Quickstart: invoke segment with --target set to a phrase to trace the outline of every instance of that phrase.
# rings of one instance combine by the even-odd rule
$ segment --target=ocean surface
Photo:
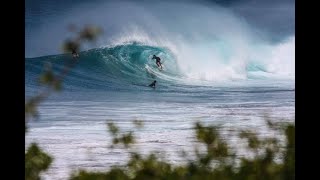
[[[62,24],[74,17],[78,20],[84,17],[89,17],[88,21],[96,24],[112,24],[115,29],[108,31],[108,27],[104,27],[109,39],[101,38],[97,47],[86,47],[80,53],[80,57],[64,80],[62,91],[51,94],[39,107],[39,118],[28,123],[29,130],[26,136],[26,149],[30,143],[34,142],[55,158],[49,170],[43,174],[44,179],[67,179],[72,171],[80,169],[104,170],[113,165],[124,165],[128,157],[128,152],[121,148],[110,149],[111,137],[107,130],[106,122],[113,121],[125,132],[134,131],[137,137],[135,150],[145,153],[156,151],[165,152],[167,159],[174,163],[183,163],[185,158],[178,156],[181,149],[191,153],[196,144],[192,127],[196,121],[221,127],[222,137],[236,147],[244,145],[236,138],[236,131],[243,129],[251,129],[262,135],[275,135],[267,129],[265,122],[266,116],[276,122],[295,122],[295,35],[290,33],[276,41],[271,40],[270,34],[266,35],[231,12],[223,8],[194,5],[178,6],[185,9],[182,13],[177,13],[174,2],[170,8],[162,4],[158,5],[159,11],[150,13],[148,17],[137,18],[150,12],[137,5],[122,6],[114,2],[81,12],[83,17],[77,16],[84,6],[74,7],[68,5],[65,10],[50,8],[42,11],[28,5],[31,10],[27,11],[26,28],[27,56],[25,60],[25,95],[26,99],[35,95],[44,89],[39,83],[39,76],[48,61],[56,74],[63,71],[63,66],[71,61],[70,55],[47,51],[51,42],[56,43],[59,36],[54,33],[56,27],[65,28]],[[112,8],[116,21],[108,16],[108,23],[102,21],[104,13],[111,13],[102,8]],[[132,120],[143,120],[144,128],[138,130],[134,128]],[[162,71],[155,64],[152,55],[159,56],[164,67]],[[128,19],[118,14],[130,11],[132,16]],[[157,81],[156,88],[147,87],[153,80]],[[40,16],[42,12],[43,17],[48,17],[50,21],[43,21]],[[192,14],[190,10],[198,11],[197,18]],[[60,36],[59,43],[63,42],[64,36]],[[45,29],[52,29],[52,34]],[[90,21],[91,17],[97,21]],[[43,47],[36,45],[43,43]],[[37,35],[31,33],[36,31]]]
[[[38,142],[43,149],[53,155],[55,159],[51,168],[46,174],[47,179],[62,179],[67,178],[71,171],[83,168],[102,170],[113,165],[124,163],[127,155],[126,151],[122,149],[110,150],[110,136],[107,132],[106,122],[112,120],[125,131],[135,130],[132,121],[141,119],[146,124],[142,130],[137,130],[138,144],[141,152],[165,151],[173,162],[183,162],[178,152],[182,150],[192,150],[193,134],[193,126],[196,121],[200,121],[206,124],[217,125],[228,130],[237,130],[249,128],[260,133],[269,133],[264,122],[266,115],[275,121],[294,122],[294,97],[295,89],[293,80],[283,79],[277,79],[275,74],[254,69],[246,69],[247,79],[227,80],[220,82],[192,79],[183,73],[170,53],[161,48],[135,44],[129,44],[108,48],[94,49],[80,53],[79,61],[71,71],[64,81],[62,91],[54,94],[39,106],[40,118],[36,121],[29,122],[30,130],[26,137],[26,146],[31,142]],[[38,80],[40,74],[46,61],[51,63],[56,72],[62,71],[64,63],[70,61],[69,55],[56,55],[29,59],[25,60],[26,97],[30,97],[41,91]],[[161,72],[149,56],[154,54],[160,56],[163,60],[164,68]],[[155,89],[147,87],[154,80],[158,81]],[[233,141],[233,136],[226,135],[224,138]]]

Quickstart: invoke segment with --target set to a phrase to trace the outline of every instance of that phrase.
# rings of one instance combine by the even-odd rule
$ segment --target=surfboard
[[[164,70],[165,70],[164,67],[164,65],[162,71],[160,67],[153,68],[149,66],[148,66],[146,63],[145,68],[148,72],[149,73],[154,75],[157,76],[163,73],[159,73]]]
[[[132,85],[135,85],[140,87],[151,88],[155,89],[155,87],[152,87],[148,85],[144,84],[140,84],[132,83]]]
[[[157,68],[161,71],[165,69],[163,68],[165,68],[163,64],[162,65],[162,70],[161,67],[159,67]]]

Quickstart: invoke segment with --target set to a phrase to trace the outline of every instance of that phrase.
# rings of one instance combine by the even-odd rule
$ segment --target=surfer
[[[149,86],[153,88],[155,88],[156,80],[154,80]]]
[[[155,55],[154,54],[152,59],[156,59],[156,62],[157,66],[161,68],[162,71],[162,65],[160,61],[161,61],[160,57],[158,57]]]
[[[72,49],[72,54],[73,58],[78,58],[79,56],[79,54],[74,50],[76,49]]]

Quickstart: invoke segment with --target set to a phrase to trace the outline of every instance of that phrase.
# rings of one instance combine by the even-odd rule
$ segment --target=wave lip
[[[194,49],[176,46],[177,49],[173,50],[165,46],[154,46],[134,41],[126,41],[125,43],[86,51],[80,53],[80,61],[67,78],[65,82],[66,86],[72,88],[80,87],[87,88],[125,89],[135,86],[145,86],[154,80],[161,82],[166,82],[167,86],[180,84],[185,85],[208,85],[219,82],[227,82],[240,81],[254,79],[262,80],[267,79],[294,79],[294,36],[281,43],[274,45],[263,45],[252,47],[252,53],[247,54],[243,54],[237,58],[233,53],[228,51],[228,47],[227,42],[211,42],[210,46],[206,45],[193,44]],[[25,59],[26,69],[26,82],[33,84],[31,78],[35,78],[41,71],[44,62],[48,61],[52,63],[56,70],[61,70],[64,62],[68,60],[65,55],[55,55],[43,57]],[[151,56],[156,55],[162,59],[164,70],[160,71]],[[211,49],[216,47],[220,48],[220,54],[212,55]]]

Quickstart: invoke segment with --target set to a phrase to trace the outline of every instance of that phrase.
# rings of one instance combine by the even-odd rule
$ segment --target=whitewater
[[[67,179],[71,171],[80,169],[103,170],[113,165],[123,165],[128,155],[125,150],[117,148],[112,150],[108,148],[111,136],[107,133],[106,122],[112,120],[126,131],[133,130],[132,120],[141,120],[145,122],[145,128],[136,132],[138,139],[136,148],[145,153],[156,150],[165,152],[169,160],[175,163],[183,162],[178,152],[183,149],[191,152],[194,144],[192,125],[196,121],[201,121],[206,124],[217,125],[223,129],[224,138],[237,145],[237,139],[231,132],[244,128],[252,129],[264,135],[269,134],[264,121],[266,116],[277,122],[294,122],[295,114],[295,36],[292,34],[275,41],[265,32],[252,26],[229,10],[216,5],[211,6],[188,3],[169,2],[155,5],[126,2],[110,2],[97,5],[80,5],[62,15],[53,16],[51,24],[36,29],[37,36],[34,40],[28,34],[27,39],[36,45],[42,39],[50,38],[53,45],[60,43],[57,39],[65,39],[68,33],[63,33],[68,22],[73,22],[80,25],[84,22],[101,25],[105,32],[95,45],[86,45],[80,53],[80,58],[63,82],[63,90],[53,94],[39,106],[39,119],[28,123],[29,131],[26,135],[26,147],[32,142],[38,142],[41,147],[55,158],[50,170],[42,175],[46,179]],[[42,88],[37,79],[48,61],[57,74],[70,59],[70,55],[48,50],[50,46],[44,45],[43,49],[35,50],[33,57],[25,57],[25,95],[26,99],[39,93]],[[159,56],[164,66],[164,70],[160,71],[152,58],[153,54]],[[157,83],[155,90],[147,86],[155,79]],[[131,12],[131,16],[122,16],[123,12]],[[177,8],[183,9],[183,13],[175,11]],[[52,29],[52,34],[48,35],[47,29]],[[115,29],[111,33],[108,29]],[[115,21],[112,17],[118,17]],[[77,19],[72,20],[76,15]]]

